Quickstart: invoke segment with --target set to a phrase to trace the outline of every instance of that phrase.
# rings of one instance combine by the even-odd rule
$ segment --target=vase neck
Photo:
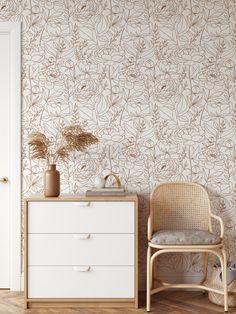
[[[48,166],[48,170],[56,170],[56,164],[49,164]]]

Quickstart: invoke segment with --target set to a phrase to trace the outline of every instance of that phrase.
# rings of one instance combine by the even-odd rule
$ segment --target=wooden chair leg
[[[203,254],[203,278],[200,283],[201,284],[203,284],[207,278],[208,268],[208,261],[209,253],[205,252]],[[203,294],[206,294],[206,292],[207,291],[203,290]]]
[[[150,278],[151,276],[151,290],[154,289],[155,289],[156,285],[156,279],[155,281],[156,275],[156,266],[154,262],[153,269],[151,266]],[[151,257],[152,255],[154,250],[153,249],[152,247],[151,249]]]
[[[226,254],[224,249],[222,249],[223,261],[223,265],[221,265],[222,269],[223,288],[224,292],[224,311],[227,312],[228,312],[228,298],[227,281],[227,261]]]
[[[208,268],[208,259],[209,253],[204,253],[204,260],[203,267],[204,279],[203,278],[204,282],[207,278]]]
[[[147,291],[146,300],[146,308],[147,312],[150,312],[151,294],[151,280],[152,282],[151,273],[151,268],[150,270],[151,264],[151,247],[148,246],[147,255],[147,289],[146,293]]]

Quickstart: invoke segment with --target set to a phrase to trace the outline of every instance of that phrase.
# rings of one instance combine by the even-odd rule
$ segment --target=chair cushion
[[[211,245],[220,243],[221,241],[220,237],[211,233],[207,231],[201,230],[160,230],[153,234],[151,241],[152,244],[161,245]]]

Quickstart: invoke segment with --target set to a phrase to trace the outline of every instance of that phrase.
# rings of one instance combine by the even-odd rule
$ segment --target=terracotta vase
[[[45,171],[44,176],[44,193],[45,197],[55,197],[59,196],[60,192],[60,174],[58,170],[56,170],[56,166],[55,164],[51,164],[48,166],[48,170]]]

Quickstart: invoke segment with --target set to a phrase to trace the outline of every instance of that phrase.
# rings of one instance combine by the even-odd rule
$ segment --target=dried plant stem
[[[55,150],[55,152],[50,152],[50,142],[44,134],[39,132],[34,132],[30,134],[28,143],[30,147],[31,159],[41,159],[46,160],[48,164],[51,163],[56,163],[60,159],[64,161],[68,159],[70,154],[75,151],[85,151],[89,146],[98,142],[98,138],[91,133],[86,132],[78,125],[71,125],[64,128],[61,133],[62,137],[62,142],[58,149]]]

